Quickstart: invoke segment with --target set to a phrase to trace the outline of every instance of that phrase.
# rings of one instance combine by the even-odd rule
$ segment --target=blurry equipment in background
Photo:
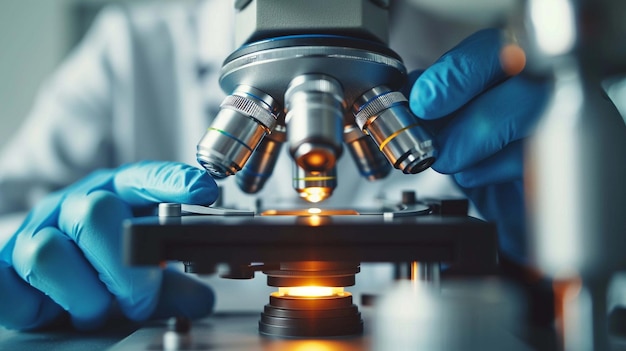
[[[530,349],[516,340],[515,334],[521,330],[525,302],[514,288],[501,281],[486,279],[471,279],[467,280],[453,280],[438,288],[406,281],[399,282],[381,297],[375,307],[372,350],[380,351],[387,350],[494,350],[525,351]]]
[[[602,91],[601,82],[611,74],[626,72],[626,49],[620,43],[625,33],[626,3],[618,1],[562,0],[531,0],[526,2],[527,47],[530,69],[555,81],[553,98],[532,141],[528,152],[526,185],[533,242],[530,248],[538,268],[557,280],[580,281],[567,295],[571,301],[565,307],[563,347],[568,350],[609,350],[607,326],[607,289],[609,281],[615,272],[626,268],[626,161],[626,127],[624,121]]]

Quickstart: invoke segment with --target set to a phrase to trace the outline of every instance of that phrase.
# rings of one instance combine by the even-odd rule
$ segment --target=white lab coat
[[[194,165],[196,146],[225,95],[218,86],[219,71],[223,60],[234,50],[232,1],[214,0],[201,2],[159,2],[128,6],[112,6],[102,12],[84,39],[43,86],[30,113],[21,128],[0,154],[0,214],[26,210],[49,191],[63,187],[102,167],[116,167],[122,164],[146,159],[179,161]],[[350,157],[346,151],[338,164],[339,185],[329,202],[332,207],[371,203],[376,198],[399,199],[402,190],[417,190],[418,196],[463,196],[449,178],[430,170],[417,175],[405,175],[396,170],[385,181],[369,182],[360,177]],[[409,69],[426,66],[472,31],[471,26],[455,32],[440,30],[450,26],[444,22],[437,23],[424,14],[410,9],[397,12],[392,21],[390,46],[403,56]],[[237,188],[233,178],[221,181],[225,197],[225,205],[251,208],[258,196],[267,204],[295,203],[305,207],[291,186],[291,162],[284,146],[280,161],[264,190],[255,196],[246,195]],[[20,220],[19,215],[12,226],[0,227],[0,237],[8,238]],[[259,294],[262,304],[267,295]],[[221,299],[231,298],[222,294]]]

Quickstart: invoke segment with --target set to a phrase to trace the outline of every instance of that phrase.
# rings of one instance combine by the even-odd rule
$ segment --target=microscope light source
[[[336,287],[314,286],[299,286],[297,287],[279,287],[278,294],[280,296],[285,296],[307,298],[325,297],[336,296],[343,296],[345,293],[343,287]]]
[[[281,262],[279,269],[263,271],[268,277],[268,285],[278,287],[278,291],[271,293],[269,303],[265,306],[259,322],[259,330],[264,335],[284,337],[307,337],[357,335],[363,333],[363,322],[357,306],[353,304],[352,294],[344,291],[344,287],[354,285],[355,275],[360,270],[358,264],[351,262],[307,261],[299,262]]]

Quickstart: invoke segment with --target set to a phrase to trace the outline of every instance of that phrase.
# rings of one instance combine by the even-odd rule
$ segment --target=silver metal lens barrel
[[[282,146],[286,139],[286,130],[284,125],[277,124],[272,133],[265,136],[249,159],[246,163],[241,172],[237,173],[236,178],[237,183],[242,191],[252,194],[260,191],[272,174]]]
[[[312,172],[304,170],[295,163],[293,164],[293,186],[299,196],[309,202],[315,203],[320,202],[330,197],[337,185],[337,174],[335,166],[328,171],[322,172]]]
[[[407,99],[399,92],[395,92],[384,86],[378,86],[367,92],[357,99],[353,106],[353,111],[356,122],[363,132],[370,135],[384,154],[394,167],[401,170],[406,174],[415,174],[427,169],[435,161],[436,153],[431,135],[419,124],[418,119],[409,111]]]
[[[342,87],[336,79],[325,75],[317,74],[307,74],[295,77],[290,83],[285,93],[285,99],[287,134],[292,157],[299,166],[309,171],[316,171],[321,172],[330,170],[334,167],[336,159],[340,157],[342,150],[342,139],[344,104]]]
[[[272,131],[276,123],[277,104],[272,97],[257,89],[249,86],[241,85],[235,89],[233,93],[225,98],[221,105],[221,109],[197,146],[197,161],[215,178],[223,178],[236,173],[241,170],[250,156],[264,136]]]
[[[379,151],[377,146],[371,137],[364,134],[358,126],[352,124],[344,126],[344,142],[352,157],[358,169],[361,176],[371,181],[384,178],[391,172],[391,165],[384,155]]]

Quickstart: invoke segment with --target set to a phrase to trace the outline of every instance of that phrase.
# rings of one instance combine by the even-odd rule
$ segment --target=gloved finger
[[[63,309],[42,292],[29,285],[22,279],[17,274],[11,265],[0,260],[0,325],[8,329],[29,330],[49,325],[63,314]]]
[[[455,111],[488,88],[504,80],[507,76],[500,63],[501,35],[500,31],[496,29],[486,29],[475,33],[446,53],[427,69],[420,76],[415,82],[409,96],[410,106],[413,113],[424,119],[436,119],[447,115]]]
[[[120,169],[114,177],[114,191],[126,202],[134,206],[143,206],[161,202],[172,202],[204,205],[208,205],[214,202],[218,194],[218,188],[213,178],[206,171],[182,163],[147,161],[128,165]]]
[[[32,235],[24,234],[18,236],[13,254],[13,263],[16,273],[33,287],[45,293],[70,314],[74,326],[79,329],[94,329],[101,326],[104,321],[112,301],[111,296],[103,284],[99,281],[97,273],[85,258],[76,245],[64,234],[56,228],[46,227]]]
[[[110,292],[115,296],[123,313],[132,320],[145,320],[151,315],[155,308],[158,296],[158,290],[161,284],[162,274],[160,268],[132,268],[125,266],[121,258],[122,246],[122,221],[132,217],[131,207],[116,195],[108,191],[95,191],[88,194],[70,194],[63,203],[59,215],[59,228],[69,236],[83,252],[86,258],[99,274],[99,278]]]
[[[468,188],[480,187],[491,184],[497,184],[522,179],[523,175],[523,160],[524,140],[517,140],[507,146],[496,154],[461,172],[454,174],[454,179],[461,187]]]
[[[152,317],[157,319],[175,316],[181,316],[193,319],[204,317],[212,312],[215,300],[215,296],[213,291],[209,286],[186,274],[174,269],[168,268],[163,271],[163,279],[160,290],[159,300],[155,311]]]
[[[548,96],[548,83],[533,81],[521,76],[516,76],[482,94],[454,114],[454,119],[438,132],[435,138],[438,146],[438,157],[432,167],[438,172],[448,174],[457,173],[496,153],[510,143],[527,136],[532,132],[546,104]]]
[[[56,226],[57,222],[58,209],[58,205],[62,200],[64,195],[63,192],[57,192],[47,196],[43,199],[32,209],[16,232],[20,235],[33,235],[40,230],[46,227],[52,226]],[[9,262],[11,261],[11,256],[14,251],[14,246],[18,235],[14,235],[7,244],[2,252],[2,259]]]

